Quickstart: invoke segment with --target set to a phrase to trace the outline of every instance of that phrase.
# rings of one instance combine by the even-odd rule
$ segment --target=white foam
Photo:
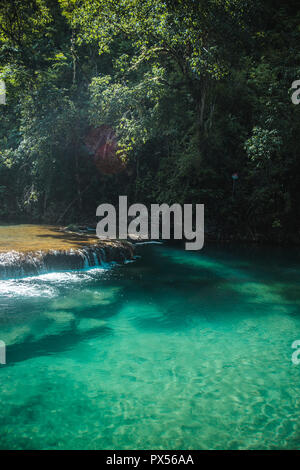
[[[5,280],[0,282],[0,295],[8,297],[18,297],[16,296],[25,297],[50,297],[48,298],[54,297],[57,293],[55,287],[49,286],[42,286],[39,284],[34,284],[18,280]]]

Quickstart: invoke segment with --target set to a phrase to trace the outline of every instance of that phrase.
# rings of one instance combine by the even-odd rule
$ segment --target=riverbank
[[[210,222],[206,223],[204,232],[205,236],[205,242],[220,243],[245,243],[261,245],[268,244],[266,245],[283,246],[300,246],[300,234],[296,233],[284,233],[278,228],[274,229],[272,233],[268,232],[257,232],[249,230],[247,231],[240,231],[233,229],[231,231],[225,228]],[[73,231],[77,233],[96,233],[96,223],[93,221],[89,221],[80,223],[67,225],[64,230]],[[179,244],[183,243],[187,240],[183,238],[183,240],[170,240],[171,243]],[[131,243],[137,240],[136,238],[132,238],[129,233],[128,238]]]

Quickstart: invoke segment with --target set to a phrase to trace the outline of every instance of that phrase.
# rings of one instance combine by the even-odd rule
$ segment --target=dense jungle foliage
[[[246,0],[1,0],[0,5],[0,77],[6,84],[6,105],[0,105],[0,217],[2,221],[41,221],[49,223],[82,223],[94,221],[96,208],[102,202],[117,203],[119,195],[128,195],[129,203],[205,203],[206,229],[217,237],[245,238],[249,240],[300,241],[300,142],[299,137],[300,107],[291,102],[292,82],[300,78],[300,9],[297,1]],[[118,157],[124,161],[123,170],[107,175],[97,168],[85,141],[90,129],[106,125],[113,129],[118,139]],[[235,172],[240,177],[234,183],[232,176]]]

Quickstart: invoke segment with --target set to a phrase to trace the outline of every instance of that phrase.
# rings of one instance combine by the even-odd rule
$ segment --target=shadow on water
[[[78,343],[98,336],[100,339],[113,334],[113,329],[107,326],[102,327],[95,327],[90,331],[82,333],[79,332],[76,327],[72,328],[63,334],[51,335],[36,341],[26,341],[26,347],[24,347],[25,343],[7,346],[7,357],[9,357],[9,361],[5,367],[13,366],[16,363],[25,361],[36,357],[54,355],[74,348]]]
[[[137,320],[140,326],[155,328],[167,327],[176,328],[188,327],[192,318],[202,317],[213,323],[219,320],[224,321],[235,317],[240,318],[252,311],[255,316],[273,312],[276,307],[282,305],[288,316],[296,316],[300,314],[299,286],[295,281],[295,272],[285,277],[285,266],[290,264],[292,260],[297,264],[297,251],[286,256],[283,249],[279,257],[276,272],[270,264],[278,248],[271,247],[268,251],[265,247],[251,247],[248,251],[245,246],[234,248],[228,253],[219,247],[220,257],[213,256],[215,247],[211,247],[199,253],[186,253],[174,247],[167,248],[159,246],[154,250],[150,247],[143,247],[143,257],[135,264],[128,267],[130,282],[122,281],[123,285],[128,284],[127,293],[131,296],[135,295],[135,299],[147,304],[155,303],[155,299],[160,298],[160,316],[155,318],[141,318]],[[259,265],[257,268],[256,261],[259,256]],[[244,310],[237,306],[245,305]],[[295,282],[291,286],[291,277]]]

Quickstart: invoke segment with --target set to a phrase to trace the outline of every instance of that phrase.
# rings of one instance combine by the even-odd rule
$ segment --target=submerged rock
[[[95,291],[92,289],[84,289],[77,293],[73,293],[61,299],[58,299],[54,301],[51,307],[55,310],[79,311],[97,307],[105,305],[109,305],[117,301],[121,291],[121,287],[107,287],[103,286],[101,291]]]
[[[107,322],[103,320],[99,319],[89,318],[84,318],[82,319],[81,319],[77,327],[77,331],[81,332],[82,333],[91,331],[97,329],[102,328],[106,328],[107,326]]]

